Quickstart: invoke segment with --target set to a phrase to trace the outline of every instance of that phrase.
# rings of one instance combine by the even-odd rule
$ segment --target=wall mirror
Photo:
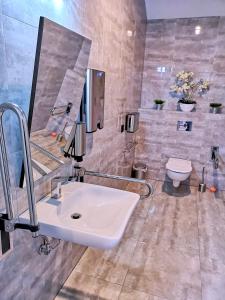
[[[30,135],[33,171],[35,180],[51,172],[57,168],[67,160],[64,156],[63,149],[66,143],[68,133],[66,128],[71,128],[79,115],[80,107],[91,45],[91,41],[85,37],[58,24],[43,17],[40,18],[34,69],[28,123]]]

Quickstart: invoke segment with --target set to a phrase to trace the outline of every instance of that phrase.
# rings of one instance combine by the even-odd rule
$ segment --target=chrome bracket
[[[0,230],[6,232],[11,232],[17,229],[21,229],[28,230],[32,232],[37,232],[39,229],[39,225],[32,225],[25,223],[18,223],[13,219],[14,220],[9,220],[7,214],[0,214]]]
[[[41,236],[43,240],[42,243],[39,248],[38,253],[40,255],[44,254],[45,255],[49,255],[53,249],[54,250],[60,243],[60,239],[56,239],[52,238],[52,240],[48,240],[50,239],[46,236]]]
[[[14,231],[15,227],[15,224],[11,221],[13,220],[8,220],[7,215],[5,214],[1,214],[0,217],[0,230],[6,232],[10,232]]]

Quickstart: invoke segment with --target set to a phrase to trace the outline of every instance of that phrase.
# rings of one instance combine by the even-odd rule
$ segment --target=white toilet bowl
[[[185,180],[190,176],[192,169],[191,161],[175,158],[169,158],[169,159],[166,165],[167,173],[168,177],[172,179],[173,181],[173,186],[177,188],[180,184],[180,182]]]

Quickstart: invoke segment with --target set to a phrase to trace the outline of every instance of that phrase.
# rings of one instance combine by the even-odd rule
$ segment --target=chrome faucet
[[[74,174],[71,176],[62,176],[54,177],[51,181],[51,198],[58,199],[60,199],[62,195],[61,190],[62,189],[61,186],[66,184],[70,182],[76,181],[80,181],[81,177],[83,177],[85,174],[85,169],[81,167],[76,166],[75,168],[74,166]],[[55,189],[55,185],[56,183],[56,187]]]
[[[219,147],[217,146],[212,146],[211,149],[211,159],[213,162],[213,167],[214,169],[218,169],[219,165]]]
[[[31,231],[33,237],[37,237],[39,228],[37,217],[36,208],[36,203],[34,193],[34,188],[33,173],[31,161],[31,156],[29,140],[29,136],[27,124],[27,120],[24,112],[18,105],[10,103],[4,103],[0,105],[0,170],[2,182],[5,201],[6,214],[0,215],[0,230],[7,232],[13,231],[18,228],[22,229],[26,229]],[[3,116],[4,112],[9,110],[14,112],[19,120],[19,124],[21,132],[22,140],[22,144],[24,159],[24,167],[26,179],[26,185],[30,220],[30,224],[16,223],[16,220],[13,209],[12,197],[9,167],[6,148],[3,126]]]
[[[61,188],[62,184],[65,184],[72,180],[69,180],[69,176],[65,177],[67,176],[61,176],[63,177],[58,176],[60,177],[56,177],[52,178],[51,183],[51,198],[58,199],[62,198],[61,197]],[[55,182],[56,184],[56,189],[55,186]]]

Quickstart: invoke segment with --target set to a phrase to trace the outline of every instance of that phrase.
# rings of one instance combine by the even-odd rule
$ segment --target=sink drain
[[[81,214],[77,213],[73,213],[71,216],[72,219],[77,219],[81,218]]]

